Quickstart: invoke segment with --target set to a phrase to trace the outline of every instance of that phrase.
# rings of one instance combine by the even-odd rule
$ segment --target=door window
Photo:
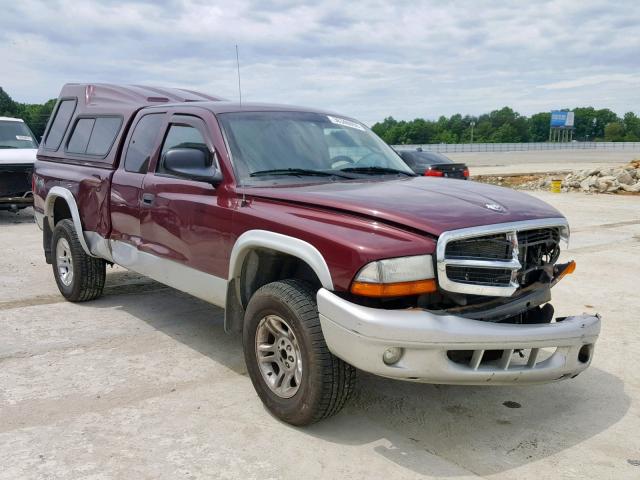
[[[129,172],[142,173],[146,173],[148,168],[149,161],[154,149],[162,122],[164,113],[149,114],[142,117],[136,126],[131,138],[127,151],[125,159],[125,170]]]
[[[161,160],[157,169],[158,173],[168,173],[164,167],[164,155],[169,149],[184,148],[190,148],[202,150],[208,158],[212,157],[203,136],[197,128],[191,126],[172,124],[169,128],[162,149],[161,156]]]

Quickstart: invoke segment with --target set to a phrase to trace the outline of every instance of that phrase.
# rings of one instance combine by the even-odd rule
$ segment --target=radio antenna
[[[240,74],[240,68],[239,59],[238,46],[236,43],[235,48],[236,52],[237,72],[238,80],[239,100],[240,107],[242,104],[241,81]]]

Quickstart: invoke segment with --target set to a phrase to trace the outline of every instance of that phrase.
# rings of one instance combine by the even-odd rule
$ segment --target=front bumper
[[[31,192],[31,180],[33,169],[33,164],[0,164],[0,205],[29,205],[33,203]]]
[[[386,310],[364,307],[345,300],[322,288],[317,295],[318,307],[323,334],[331,352],[348,363],[364,371],[387,377],[427,383],[485,385],[503,385],[543,383],[574,377],[588,367],[592,359],[594,346],[600,331],[600,317],[589,315],[573,316],[553,323],[521,325],[485,322],[451,315],[436,315],[421,309],[399,310]],[[383,352],[390,347],[399,347],[404,350],[399,362],[390,365],[383,363]]]

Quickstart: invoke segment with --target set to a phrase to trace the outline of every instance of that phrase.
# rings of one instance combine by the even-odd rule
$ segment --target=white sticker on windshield
[[[25,141],[30,141],[32,140],[30,136],[16,135],[16,139],[18,140]]]
[[[345,119],[331,116],[327,115],[327,117],[331,122],[335,124],[344,126],[357,129],[365,132],[365,128],[361,125],[355,122]]]

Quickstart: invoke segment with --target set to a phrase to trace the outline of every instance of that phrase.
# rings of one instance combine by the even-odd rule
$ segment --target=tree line
[[[405,144],[456,143],[500,143],[543,142],[549,139],[550,112],[541,112],[528,117],[522,115],[507,106],[486,114],[475,116],[456,114],[449,117],[442,116],[436,120],[428,120],[420,118],[409,121],[399,121],[390,116],[373,125],[372,129],[386,142],[392,145]],[[575,122],[574,139],[581,141],[640,141],[640,119],[634,112],[626,112],[622,118],[609,109],[595,109],[591,107],[579,107],[572,109],[575,113]],[[55,105],[56,99],[51,99],[42,104],[31,104],[15,102],[0,86],[0,116],[22,118],[39,140],[43,134],[49,117]]]
[[[392,117],[388,117],[372,126],[373,131],[390,145],[405,144],[461,143],[501,143],[544,142],[549,139],[550,112],[542,112],[526,117],[507,107],[477,116],[456,114],[449,117],[441,116],[436,121],[419,118],[409,121],[398,121]],[[622,118],[609,109],[595,109],[591,107],[579,107],[572,109],[575,113],[575,127],[573,138],[579,141],[640,141],[640,118],[633,112],[625,113]]]
[[[51,99],[43,104],[31,104],[16,102],[0,86],[0,116],[22,118],[32,131],[38,140],[42,137],[49,117],[56,103],[56,99]]]

